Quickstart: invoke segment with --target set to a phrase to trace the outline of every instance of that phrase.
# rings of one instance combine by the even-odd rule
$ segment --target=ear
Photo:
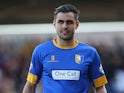
[[[55,24],[56,22],[54,18],[53,23],[53,24],[55,28]]]
[[[77,20],[76,23],[75,29],[77,29],[79,25],[79,20]]]

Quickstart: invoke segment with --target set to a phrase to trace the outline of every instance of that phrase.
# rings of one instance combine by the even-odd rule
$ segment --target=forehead
[[[65,13],[61,12],[57,14],[56,19],[57,20],[75,20],[75,18],[74,13],[70,12]]]

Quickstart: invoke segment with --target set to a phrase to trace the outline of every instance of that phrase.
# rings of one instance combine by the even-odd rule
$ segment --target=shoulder
[[[88,44],[81,42],[79,42],[78,47],[84,50],[89,51],[94,51],[95,53],[96,49],[96,48]]]
[[[49,49],[49,47],[50,49],[53,44],[52,40],[49,41],[47,41],[42,43],[38,45],[34,48],[34,51],[44,51]]]

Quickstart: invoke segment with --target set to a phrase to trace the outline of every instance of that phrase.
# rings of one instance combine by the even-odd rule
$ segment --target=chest
[[[44,72],[49,74],[49,72],[50,74],[52,70],[73,70],[80,71],[82,75],[83,74],[87,74],[89,69],[90,69],[90,66],[92,62],[92,58],[86,53],[84,53],[81,51],[55,51],[47,53],[46,53],[43,58],[42,62],[43,66],[43,70]]]

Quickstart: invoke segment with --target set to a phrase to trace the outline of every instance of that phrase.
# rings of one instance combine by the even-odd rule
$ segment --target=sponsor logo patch
[[[52,70],[52,78],[55,80],[79,80],[80,76],[80,71],[76,70]]]

